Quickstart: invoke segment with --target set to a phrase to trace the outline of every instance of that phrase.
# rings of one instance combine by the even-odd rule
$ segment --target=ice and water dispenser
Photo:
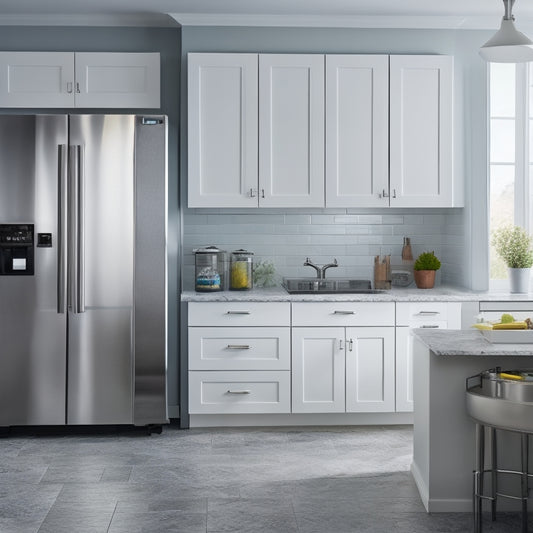
[[[0,275],[34,275],[34,224],[0,224]]]

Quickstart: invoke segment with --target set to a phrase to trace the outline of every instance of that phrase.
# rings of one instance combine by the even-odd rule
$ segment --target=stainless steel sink
[[[372,289],[370,280],[349,279],[337,278],[324,279],[307,277],[302,278],[283,278],[282,286],[291,294],[326,294],[347,293],[372,294],[387,293],[385,290]]]

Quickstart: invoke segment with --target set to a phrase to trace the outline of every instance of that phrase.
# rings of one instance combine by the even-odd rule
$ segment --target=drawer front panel
[[[393,326],[395,322],[395,310],[394,303],[390,302],[323,302],[319,303],[292,303],[293,317],[292,326]]]
[[[259,413],[290,413],[290,371],[268,372],[216,372],[190,371],[189,376],[189,408],[191,414],[230,414]]]
[[[400,302],[396,304],[396,314],[397,320],[396,325],[403,326],[407,326],[420,327],[417,325],[429,321],[442,321],[446,322],[448,318],[448,306],[446,302],[416,302],[414,303]]]
[[[208,327],[204,328],[192,327],[189,331],[189,370],[290,370],[290,328],[241,328],[218,328]]]
[[[188,306],[188,312],[189,326],[222,326],[226,327],[237,326],[290,326],[290,302],[191,302]]]

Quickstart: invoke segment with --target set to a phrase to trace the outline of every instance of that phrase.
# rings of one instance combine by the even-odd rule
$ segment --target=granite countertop
[[[500,356],[504,355],[513,356],[533,356],[533,344],[494,344],[488,341],[480,331],[474,329],[470,330],[420,329],[412,329],[413,334],[421,340],[435,355],[442,356],[462,356],[466,355],[471,356]]]
[[[395,288],[384,293],[374,294],[288,294],[283,287],[277,287],[266,289],[259,288],[248,291],[224,291],[209,293],[200,293],[193,291],[183,291],[180,297],[183,302],[251,301],[256,302],[340,302],[347,301],[370,302],[424,302],[441,301],[456,302],[479,301],[533,301],[533,294],[520,294],[477,292],[463,288],[443,285],[430,289],[419,289],[415,287],[403,288]]]

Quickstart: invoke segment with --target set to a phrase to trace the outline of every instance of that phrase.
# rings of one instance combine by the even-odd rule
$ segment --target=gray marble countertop
[[[281,287],[265,289],[255,289],[248,291],[224,291],[209,293],[200,293],[193,291],[183,291],[180,296],[182,302],[250,301],[257,302],[300,302],[304,301],[313,302],[340,302],[344,301],[379,302],[421,302],[444,301],[455,302],[478,301],[533,301],[533,294],[520,294],[477,292],[462,288],[442,285],[431,289],[419,289],[415,287],[403,288],[395,288],[384,293],[372,294],[289,294]]]
[[[500,356],[504,355],[509,356],[533,356],[533,344],[494,344],[488,341],[480,331],[474,329],[470,330],[419,329],[413,329],[412,332],[417,337],[436,355],[441,356]]]

